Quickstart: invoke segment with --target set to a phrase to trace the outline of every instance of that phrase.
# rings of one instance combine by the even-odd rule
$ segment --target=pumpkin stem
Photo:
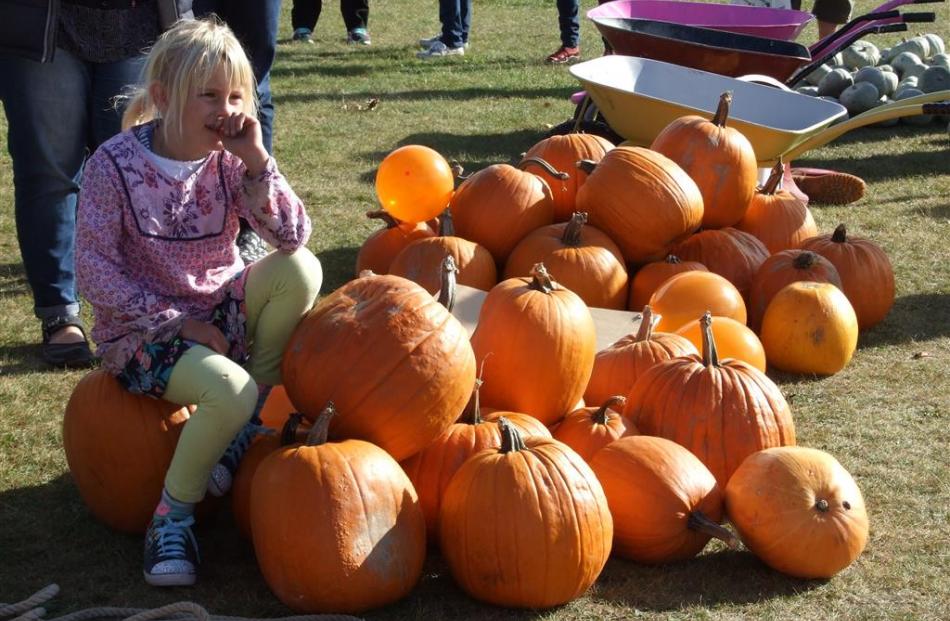
[[[566,180],[570,178],[569,174],[565,172],[559,171],[556,169],[544,159],[537,157],[531,157],[525,158],[518,164],[518,169],[525,170],[527,164],[535,164],[540,166],[550,175],[561,180]]]
[[[458,181],[463,181],[467,179],[470,175],[464,175],[464,169],[459,161],[454,159],[450,161],[450,168],[453,174],[453,177]]]
[[[700,320],[702,332],[703,354],[703,362],[706,367],[712,366],[716,367],[720,367],[718,355],[712,329],[712,316],[710,312],[706,311]]]
[[[807,270],[813,267],[818,261],[818,255],[811,251],[800,251],[793,261],[793,267],[800,270]]]
[[[571,247],[578,247],[581,243],[581,235],[584,224],[588,222],[588,216],[587,212],[574,212],[570,220],[565,227],[561,240],[563,245]]]
[[[671,254],[666,256],[665,263],[670,264],[677,264],[681,263],[681,261],[679,257],[675,255]]]
[[[535,263],[530,273],[534,281],[529,285],[536,290],[545,293],[550,293],[557,290],[557,285],[543,264],[544,263]]]
[[[774,195],[783,177],[784,171],[784,164],[780,159],[773,168],[768,179],[759,192],[759,193],[767,195]]]
[[[440,228],[439,231],[439,236],[446,237],[455,236],[454,225],[450,209],[446,208],[440,216],[439,221]]]
[[[619,395],[615,395],[607,399],[600,408],[597,409],[592,415],[592,420],[595,424],[606,425],[608,421],[608,409],[615,405],[622,409],[626,403],[626,397]]]
[[[584,159],[585,160],[580,160],[575,163],[576,168],[589,175],[593,172],[598,163],[592,160]]]
[[[843,243],[847,241],[847,233],[845,224],[841,222],[835,229],[831,238],[832,241],[838,243]]]
[[[654,315],[650,305],[645,305],[641,314],[640,325],[636,337],[637,342],[649,341],[652,337],[654,325]]]
[[[329,426],[332,418],[338,414],[332,401],[329,401],[323,411],[317,417],[306,439],[305,446],[316,446],[324,444],[327,442]]]
[[[469,401],[462,415],[460,422],[472,425],[477,425],[483,422],[480,415],[480,407],[479,390],[483,382],[480,378],[477,378]]]
[[[365,212],[366,217],[372,219],[378,219],[384,222],[387,228],[393,228],[399,225],[399,222],[384,210],[373,210]]]
[[[370,269],[364,269],[359,272],[358,277],[359,278],[366,278],[371,277],[377,275]]]
[[[298,429],[304,418],[302,414],[294,411],[289,417],[282,427],[280,435],[280,446],[286,446],[295,443]]]
[[[438,301],[441,304],[450,312],[452,311],[456,300],[456,276],[459,270],[456,265],[454,258],[451,254],[447,254],[441,264],[441,287],[439,292]]]
[[[816,509],[820,512],[824,513],[829,511],[830,507],[828,501],[824,499],[819,499],[816,503]]]
[[[721,94],[717,110],[713,119],[711,122],[719,127],[725,127],[729,113],[729,109],[732,101],[732,91],[727,91]]]
[[[501,435],[501,442],[500,453],[505,454],[524,450],[526,446],[522,437],[518,430],[503,416],[497,419]]]
[[[730,549],[734,549],[738,547],[739,540],[733,532],[712,520],[700,511],[693,511],[688,514],[687,528],[724,541]]]

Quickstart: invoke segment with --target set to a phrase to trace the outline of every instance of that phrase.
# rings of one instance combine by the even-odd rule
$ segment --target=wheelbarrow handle
[[[872,10],[872,13],[890,10],[902,6],[910,4],[918,4],[941,3],[946,0],[890,0]]]
[[[888,11],[869,13],[854,18],[842,26],[836,31],[812,45],[809,50],[813,57],[818,54],[822,53],[830,46],[838,44],[839,40],[848,37],[854,29],[861,26],[866,22],[873,22],[898,18],[902,15],[896,10],[888,10]]]
[[[812,60],[795,71],[790,77],[785,80],[786,85],[793,86],[802,78],[830,59],[839,51],[847,47],[868,33],[899,32],[908,30],[906,24],[897,23],[884,25],[872,24],[866,24],[842,37],[842,41],[836,41],[833,49],[825,49],[817,55],[813,55]]]
[[[944,102],[925,104],[922,105],[922,114],[933,115],[946,116],[950,115],[950,101],[944,101]]]
[[[902,22],[907,23],[927,23],[936,21],[936,17],[935,12],[911,12],[911,13],[902,13]]]

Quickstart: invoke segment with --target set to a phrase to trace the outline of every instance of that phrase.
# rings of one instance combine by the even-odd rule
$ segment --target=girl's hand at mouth
[[[241,112],[237,112],[226,116],[220,116],[211,124],[207,124],[206,128],[216,132],[220,138],[224,148],[240,158],[246,166],[248,175],[253,177],[262,174],[270,157],[263,146],[261,128],[258,120]]]

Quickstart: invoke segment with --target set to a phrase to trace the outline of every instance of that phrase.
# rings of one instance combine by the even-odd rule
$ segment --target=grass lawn
[[[431,554],[421,583],[405,601],[365,615],[373,619],[507,618],[588,619],[667,618],[945,619],[950,602],[950,459],[950,252],[950,145],[945,121],[924,127],[869,128],[855,131],[801,158],[798,164],[833,168],[862,176],[869,192],[859,203],[837,208],[816,206],[812,211],[823,233],[846,221],[851,233],[874,238],[889,253],[897,277],[897,302],[885,322],[861,336],[859,352],[844,371],[826,380],[775,375],[792,408],[800,444],[828,450],[852,473],[865,494],[872,531],[866,551],[850,568],[830,581],[800,581],[771,571],[746,551],[727,552],[713,544],[695,560],[657,568],[612,559],[591,592],[567,606],[544,612],[511,611],[478,604],[456,588],[438,554]],[[371,3],[372,47],[356,49],[343,44],[345,32],[335,3],[327,3],[312,46],[290,44],[289,0],[285,4],[278,55],[272,76],[277,110],[276,157],[281,169],[307,204],[315,225],[310,247],[323,261],[328,292],[351,278],[358,246],[376,226],[362,215],[376,204],[372,182],[380,158],[400,144],[428,144],[472,171],[492,163],[512,161],[573,111],[566,98],[579,87],[566,69],[540,63],[558,44],[555,3],[549,0],[487,0],[476,2],[471,48],[465,57],[430,63],[415,60],[415,40],[437,32],[437,3],[396,0]],[[227,510],[198,531],[205,563],[197,587],[172,591],[147,588],[141,577],[141,538],[112,533],[88,514],[67,471],[60,438],[63,408],[82,372],[50,372],[38,361],[39,330],[19,256],[13,219],[13,188],[4,121],[0,120],[0,399],[0,602],[18,601],[52,581],[64,588],[52,615],[97,605],[151,607],[187,598],[221,615],[272,616],[289,614],[260,578],[249,544],[239,539]],[[950,38],[948,4],[927,4],[916,8],[938,12],[938,22],[913,29]],[[583,57],[597,57],[601,47],[594,27],[583,24]],[[872,9],[876,2],[858,0],[855,15]],[[890,34],[874,40],[887,46],[899,38]],[[365,109],[369,98],[380,99],[374,111]],[[814,40],[813,26],[800,39]]]

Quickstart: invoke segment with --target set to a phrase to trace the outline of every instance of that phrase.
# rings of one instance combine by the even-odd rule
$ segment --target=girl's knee
[[[303,247],[290,254],[275,252],[261,260],[262,275],[273,285],[278,285],[283,291],[298,293],[302,298],[311,302],[316,299],[322,284],[323,275],[320,261],[311,251]]]

